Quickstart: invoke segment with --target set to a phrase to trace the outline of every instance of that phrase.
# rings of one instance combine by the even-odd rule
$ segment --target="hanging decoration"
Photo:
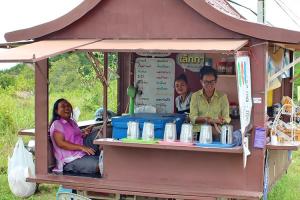
[[[240,118],[241,130],[243,138],[243,143],[242,143],[244,155],[243,158],[244,169],[246,166],[247,160],[247,156],[251,155],[250,154],[248,137],[244,137],[249,130],[250,125],[251,127],[251,117],[252,105],[251,86],[251,82],[250,59],[248,53],[249,52],[237,52],[236,57],[236,70],[237,76],[238,96],[239,100]]]

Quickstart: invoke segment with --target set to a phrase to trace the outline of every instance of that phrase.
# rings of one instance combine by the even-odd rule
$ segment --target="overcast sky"
[[[300,6],[300,0],[265,0],[266,4],[266,20],[275,26],[292,30],[296,30],[300,31],[300,20],[299,16],[300,16],[299,10]],[[232,0],[251,9],[255,12],[257,13],[257,0]],[[243,16],[250,20],[255,22],[257,18],[256,16],[249,11],[234,4],[232,4]],[[289,13],[297,23],[297,24],[281,9],[283,8],[287,9],[286,10],[288,14]],[[279,2],[280,6],[276,3]]]
[[[1,8],[0,15],[0,43],[5,43],[4,34],[7,32],[20,29],[31,27],[45,22],[50,21],[63,15],[68,12],[82,2],[82,0],[0,0],[0,7]],[[266,0],[266,11],[267,21],[275,26],[300,31],[300,25],[298,25],[290,19],[284,11],[277,5],[276,1],[280,3],[282,2],[284,3],[283,7],[286,5],[290,10],[287,9],[289,14],[291,15],[298,24],[300,24],[300,17],[293,15],[296,14],[300,7],[300,0]],[[257,0],[232,0],[252,9],[253,11],[257,12]],[[252,21],[256,21],[256,16],[250,12],[238,6],[233,6],[244,16]],[[7,64],[0,65],[0,69],[1,69],[11,66]]]

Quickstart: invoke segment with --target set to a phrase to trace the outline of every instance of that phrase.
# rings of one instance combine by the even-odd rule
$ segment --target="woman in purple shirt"
[[[93,141],[97,133],[98,132],[91,133],[91,128],[87,128],[81,131],[77,124],[72,118],[73,112],[71,104],[67,100],[63,99],[58,99],[54,104],[53,110],[53,114],[50,126],[50,136],[53,144],[54,150],[54,155],[56,159],[56,167],[53,171],[59,172],[88,173],[99,173],[99,168],[98,166],[99,162],[99,150],[98,146],[94,145]]]

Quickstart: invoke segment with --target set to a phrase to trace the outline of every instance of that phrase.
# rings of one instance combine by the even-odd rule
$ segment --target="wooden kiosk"
[[[267,107],[268,74],[267,61],[269,48],[283,48],[288,50],[292,61],[294,51],[300,49],[299,39],[300,33],[249,22],[245,19],[224,0],[144,0],[140,1],[126,0],[85,0],[83,3],[67,14],[53,21],[27,29],[10,32],[5,35],[7,41],[13,43],[23,40],[32,40],[32,43],[11,49],[0,54],[0,62],[29,62],[35,64],[35,121],[36,159],[36,176],[27,179],[34,182],[59,184],[78,190],[167,198],[190,199],[214,199],[218,197],[224,197],[242,199],[258,199],[263,195],[264,177],[267,172],[269,176],[269,188],[286,171],[290,163],[287,151],[299,149],[297,145],[292,147],[267,145],[262,149],[254,148],[254,129],[258,126],[265,127]],[[104,76],[107,76],[108,65],[107,52],[118,52],[119,57],[118,114],[124,113],[128,102],[128,98],[125,92],[127,87],[133,82],[133,64],[137,56],[136,52],[154,52],[171,53],[170,58],[178,53],[204,53],[214,58],[214,62],[223,56],[234,55],[240,50],[249,52],[251,66],[252,86],[251,97],[261,99],[252,106],[252,124],[253,128],[249,133],[249,147],[251,154],[248,158],[246,168],[243,167],[243,148],[237,147],[228,149],[132,144],[126,144],[119,142],[103,141],[94,141],[104,147],[104,174],[102,178],[79,177],[52,174],[48,167],[50,156],[48,138],[48,112],[49,108],[48,99],[48,58],[70,51],[104,52]],[[218,89],[228,94],[229,100],[237,100],[237,85],[235,76],[221,75],[218,81]],[[281,89],[275,91],[274,101],[284,95],[292,96],[292,86],[288,79],[283,79]],[[197,75],[189,73],[189,81],[193,91],[199,89],[200,85]],[[107,89],[104,87],[104,107],[107,108]],[[104,123],[104,132],[105,136],[110,136],[106,123]],[[180,67],[176,66],[175,76],[183,71]],[[269,168],[265,168],[266,163],[270,164]]]

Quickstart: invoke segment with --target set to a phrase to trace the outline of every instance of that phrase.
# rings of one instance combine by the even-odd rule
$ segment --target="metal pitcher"
[[[183,125],[182,123],[180,137],[180,141],[186,143],[192,143],[193,141],[193,135],[192,128],[192,124],[186,123],[184,123]]]
[[[166,123],[164,133],[164,141],[170,142],[174,142],[176,139],[176,124],[174,123]]]
[[[152,140],[154,140],[154,124],[150,122],[144,122],[142,134],[142,139],[147,141]]]
[[[220,142],[223,144],[232,144],[233,140],[233,127],[232,125],[224,124],[226,125],[222,125],[220,134],[221,134],[220,138]]]
[[[200,134],[199,143],[204,144],[208,144],[212,143],[212,126],[207,124],[203,124],[202,126],[201,124]]]
[[[138,139],[139,137],[139,123],[135,121],[129,121],[127,124],[128,128],[127,129],[127,138],[132,139]]]

